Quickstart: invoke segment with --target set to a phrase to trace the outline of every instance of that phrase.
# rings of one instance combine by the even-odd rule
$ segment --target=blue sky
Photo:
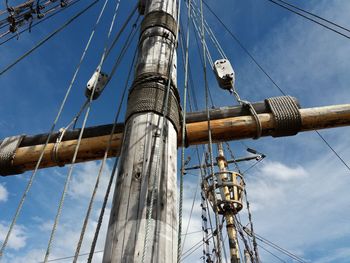
[[[312,262],[348,262],[350,255],[350,194],[347,188],[350,182],[350,174],[313,131],[292,137],[273,139],[245,140],[244,143],[266,154],[267,159],[246,174],[248,196],[252,204],[254,224],[257,233]],[[212,1],[208,2],[286,93],[297,97],[303,107],[350,103],[349,87],[350,45],[349,40],[290,13],[264,0],[228,1]],[[0,78],[1,93],[0,104],[0,138],[16,134],[35,134],[48,131],[76,66],[102,3],[100,4]],[[3,262],[40,262],[43,257],[67,168],[54,168],[40,171],[25,204]],[[73,255],[89,197],[98,169],[98,162],[77,165],[53,248],[52,258],[56,258]],[[254,101],[260,101],[268,97],[281,95],[266,77],[253,63],[208,12],[207,19],[234,67],[236,72],[236,86],[242,98]],[[84,86],[97,65],[113,10],[113,0],[109,6],[79,75],[58,127],[64,126],[73,116],[84,101]],[[83,2],[35,28],[31,34],[22,34],[20,38],[1,46],[0,68],[4,67],[32,46],[87,3]],[[19,176],[0,179],[0,241],[5,234],[30,174],[26,173]],[[88,125],[111,123],[129,65],[124,63],[103,95],[93,106]],[[344,0],[322,1],[296,1],[289,1],[344,26],[350,27],[350,3]],[[347,163],[350,163],[349,135],[350,127],[320,131]],[[200,64],[193,33],[191,47],[191,66],[195,77],[195,87],[200,107],[204,108],[204,103]],[[82,252],[88,251],[111,164],[109,163],[105,173]],[[186,179],[184,225],[187,225],[188,216],[192,203],[193,194],[199,179],[191,174]],[[218,88],[214,76],[210,73],[209,82],[216,106],[233,105],[235,101]],[[122,1],[116,24],[118,28],[133,6],[134,1]],[[199,198],[195,205],[196,211],[192,217],[190,231],[200,230]],[[184,251],[201,239],[201,235],[194,234],[187,236]],[[238,157],[244,155],[244,145],[234,141],[231,145]],[[109,72],[120,44],[105,65],[105,71]],[[183,86],[183,70],[180,62],[178,86],[181,94]],[[185,262],[199,262],[200,250],[187,258]],[[261,252],[263,262],[279,262],[265,253]],[[124,62],[130,63],[135,45],[129,49]],[[97,250],[103,250],[104,236],[100,237]],[[219,58],[215,49],[209,48],[214,58]],[[194,152],[190,147],[185,154],[190,155]],[[101,261],[101,252],[96,257],[96,262]],[[246,213],[242,211],[242,217],[245,221]]]

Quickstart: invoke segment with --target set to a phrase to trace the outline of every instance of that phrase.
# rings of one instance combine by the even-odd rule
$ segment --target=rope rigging
[[[38,170],[46,148],[53,132],[59,119],[61,115],[69,95],[73,85],[80,70],[83,61],[89,48],[102,14],[100,12],[100,15],[96,22],[96,23],[91,33],[81,57],[67,90],[56,117],[50,130],[50,131],[35,167],[35,168],[30,178],[25,190],[12,221],[3,243],[0,250],[0,258],[1,258],[6,247],[10,236],[22,209],[25,200],[27,195],[30,190],[33,183]],[[98,2],[99,0],[92,3],[86,8],[78,14],[82,14]],[[72,123],[75,123],[80,115],[82,110],[81,110],[79,114],[73,119]],[[50,240],[54,237],[53,236],[55,230],[53,229]],[[47,251],[47,255],[49,254],[50,246],[50,241]],[[86,121],[88,114],[85,115],[84,124]],[[90,106],[91,102],[90,100],[89,105],[87,112],[88,113]],[[62,195],[64,200],[65,195],[64,191]],[[56,219],[60,218],[59,217],[59,210]],[[102,59],[100,64],[103,64],[104,59]],[[85,105],[83,108],[87,107]],[[75,156],[73,160],[77,157]],[[81,141],[81,135],[80,138]]]
[[[150,204],[147,210],[146,214],[147,222],[146,220],[144,243],[142,254],[141,262],[144,263],[145,261],[146,255],[148,248],[149,235],[152,218],[153,208],[156,192],[156,188],[158,184],[159,172],[159,168],[161,165],[161,160],[160,156],[162,151],[164,151],[163,147],[164,141],[164,132],[167,127],[166,117],[167,115],[169,101],[169,97],[171,86],[171,78],[173,71],[174,67],[172,67],[178,41],[179,32],[180,26],[179,28],[181,9],[181,0],[178,4],[176,25],[175,40],[175,44],[171,47],[170,53],[167,76],[166,91],[165,95],[163,99],[161,114],[158,118],[156,129],[156,136],[154,136],[154,140],[153,145],[151,152],[153,153],[151,163],[155,163],[155,171],[153,175],[153,180],[151,189]],[[179,232],[178,246],[181,250],[181,229]],[[149,174],[149,178],[151,179],[152,174]],[[150,170],[152,165],[151,164],[149,168]]]
[[[82,242],[90,215],[94,199],[104,167],[107,160],[108,154],[112,144],[113,135],[115,131],[117,123],[119,119],[120,114],[122,105],[124,101],[125,96],[131,75],[133,66],[136,56],[136,52],[135,50],[134,55],[127,78],[122,95],[116,114],[111,132],[109,138],[107,146],[100,166],[92,196],[91,197],[87,213],[84,222],[80,237],[79,246],[77,246],[76,255],[79,255],[80,246]],[[103,208],[101,211],[93,242],[91,247],[91,251],[88,262],[92,260],[92,253],[94,249],[96,244],[99,231],[101,226],[103,215],[108,198],[108,196],[113,179],[117,166],[117,161],[115,161],[113,168],[111,177],[108,186],[105,199],[104,201]],[[128,36],[114,66],[115,70],[122,60],[128,47],[129,47],[133,38],[135,32],[135,28],[134,24],[131,31]],[[113,76],[115,71],[109,75],[109,82]]]
[[[68,188],[71,178],[73,170],[75,164],[83,134],[89,115],[93,99],[97,84],[96,81],[93,86],[91,95],[90,96],[88,105],[85,114],[82,125],[77,142],[74,153],[69,170],[67,174],[58,208],[48,243],[47,249],[45,254],[44,261],[46,263],[48,260],[51,250],[51,248],[55,234],[57,226],[59,222]],[[98,25],[104,13],[106,7],[109,0],[105,0],[100,12],[96,21],[96,26]],[[98,70],[100,71],[105,58],[106,49],[106,44],[102,55],[101,59],[99,63]],[[107,44],[110,35],[110,31],[106,43]],[[96,28],[91,32],[94,34]]]
[[[74,0],[65,8],[61,8],[54,12],[37,21],[32,23],[31,25],[26,28],[16,32],[16,34],[0,42],[0,46],[17,37],[17,38],[23,33],[27,31],[31,32],[32,29],[38,25],[53,17],[58,14],[68,9],[77,3],[81,1],[82,0]],[[3,33],[6,34],[8,33]]]
[[[185,173],[185,156],[186,134],[186,123],[187,101],[188,77],[189,50],[190,36],[190,23],[189,18],[190,20],[191,11],[190,6],[191,0],[189,0],[189,6],[187,16],[186,38],[185,64],[185,78],[184,82],[183,101],[183,105],[182,128],[182,136],[181,163],[180,186],[179,206],[178,239],[178,247],[177,262],[180,263],[182,251],[186,236],[185,236],[183,244],[181,243],[182,225],[183,200],[184,177]],[[191,216],[193,211],[194,202],[197,192],[197,187],[196,190],[191,210]],[[188,231],[189,223],[186,230],[186,234]],[[178,18],[180,21],[180,16]],[[182,45],[182,41],[181,42]]]
[[[44,44],[64,29],[82,15],[97,3],[100,0],[95,0],[85,8],[81,11],[79,12],[68,20],[61,26],[55,30],[50,34],[46,37],[40,41],[33,47],[24,54],[11,63],[10,64],[0,71],[0,76],[7,72],[9,70],[18,63],[27,57],[33,52]]]
[[[218,262],[222,262],[222,251],[226,260],[227,260],[224,240],[222,231],[224,216],[221,225],[216,208],[215,213],[216,230],[209,233],[207,225],[208,217],[211,225],[210,214],[208,200],[201,190],[202,204],[202,221],[203,239],[191,248],[183,253],[184,246],[189,227],[190,221],[187,226],[186,233],[182,234],[182,222],[183,196],[185,168],[186,164],[185,159],[186,122],[185,120],[187,109],[187,100],[188,98],[190,110],[192,107],[191,100],[191,92],[195,93],[192,82],[189,61],[189,46],[190,20],[192,21],[197,33],[195,37],[199,36],[201,40],[203,55],[201,58],[203,65],[205,88],[205,98],[207,115],[209,143],[205,152],[209,160],[205,162],[206,166],[202,171],[202,165],[200,169],[202,179],[207,172],[210,176],[214,176],[214,162],[210,121],[209,102],[209,97],[212,101],[208,85],[206,59],[213,68],[214,64],[212,57],[205,39],[207,34],[212,41],[218,52],[223,58],[227,59],[225,53],[211,28],[204,18],[203,9],[203,4],[208,5],[202,0],[200,8],[189,0],[188,3],[188,21],[186,34],[185,69],[185,79],[184,88],[183,103],[182,142],[180,185],[179,215],[178,262],[187,258],[203,245],[203,260],[208,259],[204,262],[212,262],[209,247],[209,242],[212,237],[215,248],[212,251],[217,258]],[[80,143],[89,114],[92,101],[97,91],[97,85],[95,82],[92,87],[92,91],[87,101],[82,107],[80,111],[66,127],[62,129],[61,134],[58,138],[53,153],[58,161],[57,150],[66,130],[76,126],[75,125],[82,112],[86,110],[86,112],[70,168],[67,177],[46,253],[44,262],[55,261],[48,259],[57,224],[59,220],[65,197]],[[163,115],[159,118],[157,128],[160,134],[156,139],[153,158],[155,159],[156,167],[156,171],[153,176],[150,205],[147,210],[146,232],[144,242],[144,247],[142,257],[143,263],[147,252],[150,227],[150,222],[152,218],[154,200],[158,182],[158,175],[161,164],[160,150],[162,152],[163,134],[166,128],[165,121],[170,85],[170,81],[168,81],[167,93],[163,105]],[[244,187],[244,193],[248,214],[250,230],[242,226],[239,216],[235,218],[235,225],[239,233],[245,248],[252,262],[257,263],[259,262],[258,246],[270,253],[283,262],[285,261],[267,250],[257,243],[256,239],[264,243],[254,231],[249,202],[248,202],[246,189]],[[84,221],[79,241],[75,253],[73,262],[77,262],[85,232],[102,172],[107,158],[107,154],[111,146],[111,142],[129,81],[136,55],[136,51],[134,56],[123,93],[115,119],[108,143],[97,177],[95,185]],[[112,171],[104,199],[95,234],[90,250],[88,262],[92,262],[92,257],[95,252],[95,248],[105,209],[119,160],[117,158],[114,163]],[[138,16],[132,30],[127,38],[123,47],[121,53],[112,69],[105,86],[109,83],[128,48],[135,34],[139,17]],[[261,124],[255,110],[250,102],[241,99],[238,92],[233,85],[232,92],[238,103],[249,109],[256,122],[257,128],[257,133],[256,138],[261,137]],[[30,188],[37,170],[42,159],[41,155],[25,192],[18,208],[13,222],[0,251],[0,260],[6,245],[8,238],[20,212],[25,198]],[[103,64],[128,23],[129,19],[127,21],[122,28],[109,48],[105,45],[101,60],[96,72],[101,73]],[[52,128],[42,152],[43,153],[62,111],[70,90],[70,86]],[[100,17],[99,17],[91,35],[71,84],[72,86],[79,69],[82,61],[92,38]],[[4,73],[51,38],[51,36],[25,56],[0,72],[0,76]],[[349,167],[345,162],[320,134],[316,131],[317,133],[350,171]],[[282,93],[284,93],[262,67],[262,70]],[[261,67],[251,55],[248,50],[241,46],[259,67]],[[116,13],[115,13],[112,22],[108,36],[108,41],[110,37]],[[190,218],[191,220],[192,211],[197,193],[196,189],[191,209]],[[263,158],[257,162],[242,173],[243,174],[260,162]],[[227,142],[227,147],[231,154],[233,161],[235,158]],[[295,255],[291,254],[289,256],[300,262],[306,262],[293,257]],[[172,51],[171,60],[174,57],[175,47]],[[171,75],[172,67],[169,67],[169,80]],[[240,169],[235,161],[234,163],[240,174]],[[253,242],[253,250],[248,242]],[[214,200],[214,206],[217,206],[217,200]],[[196,147],[197,154],[199,160],[199,151]],[[36,5],[39,11],[39,0]],[[279,247],[283,251],[288,254],[289,252]],[[183,242],[180,241],[183,234],[184,235]],[[109,0],[106,0],[103,10]],[[116,12],[119,6],[119,0],[115,12]],[[196,97],[194,94],[192,99],[195,101]],[[179,28],[180,19],[178,19],[178,30]],[[197,25],[201,22],[201,28]],[[163,125],[160,124],[163,117]],[[180,10],[177,15],[180,17]],[[212,198],[216,199],[215,194]],[[134,14],[128,16],[131,18]],[[152,177],[149,175],[150,181]]]
[[[286,95],[286,94],[282,88],[278,85],[270,75],[255,58],[252,54],[243,44],[237,37],[228,27],[222,20],[212,9],[207,3],[203,0],[204,5],[206,6],[209,11],[218,21],[233,40],[235,40],[237,43],[247,55],[261,71],[271,82],[278,90],[282,95]],[[320,132],[316,131],[315,132],[317,135],[334,154],[339,161],[344,165],[346,169],[350,172],[350,167],[340,155],[330,144],[321,134]]]
[[[112,184],[117,169],[118,163],[118,159],[116,159],[114,163],[109,182],[107,188],[103,203],[96,228],[88,259],[88,263],[92,262],[92,259],[96,245],[99,233],[101,227],[104,214]],[[103,169],[102,165],[104,165],[107,159],[107,154],[111,146],[112,139],[112,135],[113,135],[118,121],[122,106],[125,97],[129,82],[132,72],[137,54],[137,49],[136,49],[131,63],[127,78],[117,111],[115,117],[113,127],[110,136],[107,148],[106,149],[104,157],[102,161],[101,167],[99,171],[99,175],[101,173]]]
[[[203,56],[203,66],[205,94],[205,102],[207,115],[208,131],[209,144],[208,145],[210,161],[210,175],[212,176],[214,173],[213,155],[212,142],[211,126],[210,122],[209,99],[209,89],[207,77],[206,56],[205,34],[204,25],[204,24],[204,23],[203,0],[200,1],[201,11],[201,36]],[[219,216],[217,210],[215,209],[215,215],[216,231],[220,234],[217,234],[217,249],[216,254],[218,258],[219,262],[222,262],[222,251],[220,238],[222,237],[221,230],[219,223]],[[213,195],[214,205],[217,205],[217,202],[216,195]]]
[[[60,118],[69,96],[77,75],[84,60],[87,51],[90,45],[92,39],[94,35],[94,32],[98,24],[96,23],[94,28],[86,45],[76,69],[71,81],[67,89],[57,114],[50,129],[49,134],[42,149],[38,160],[36,164],[33,172],[29,179],[28,183],[25,189],[17,208],[5,238],[1,246],[0,251],[0,260],[3,255],[14,227],[21,212],[23,205],[35,179],[41,162],[43,158],[46,148],[55,129],[57,123]],[[82,11],[80,13],[82,14],[98,2],[98,0],[92,3],[88,6]]]
[[[340,35],[350,40],[350,36],[341,32],[338,30],[330,26],[334,26],[349,33],[350,33],[350,30],[331,21],[326,19],[307,11],[303,10],[303,9],[296,6],[288,3],[288,2],[280,0],[266,0],[295,14],[315,23],[323,27]],[[324,23],[324,22],[328,23],[328,25]]]
[[[114,133],[116,125],[116,122],[114,122],[111,134],[108,143],[104,156],[104,158],[101,164],[96,181],[93,192],[91,196],[90,200],[86,214],[81,232],[77,246],[75,252],[75,256],[73,260],[74,263],[76,263],[77,262],[81,247],[90,215],[99,184],[100,180],[107,156],[109,150],[111,146],[112,138],[112,136]],[[107,50],[107,46],[110,39],[111,35],[115,22],[116,17],[119,9],[120,4],[120,0],[117,0],[114,12],[112,19],[107,36],[107,39],[104,46],[104,49],[99,66],[98,65],[98,70],[101,71],[102,65],[105,59]],[[93,86],[91,95],[90,96],[90,101],[95,98],[94,97],[94,93],[96,90],[97,82],[95,82]],[[107,5],[107,0],[106,3]]]
[[[17,30],[22,27],[27,24],[30,32],[32,25],[32,23],[36,20],[44,19],[43,18],[51,13],[65,8],[75,3],[75,0],[61,0],[59,4],[55,4],[56,1],[52,1],[50,0],[41,2],[37,1],[35,4],[33,0],[29,0],[25,2],[16,6],[9,6],[6,0],[6,11],[2,11],[1,15],[7,12],[8,16],[0,21],[0,29],[7,27],[10,28],[5,32],[1,34],[2,38],[8,34],[15,33],[18,37]]]
[[[213,239],[214,248],[213,252],[217,251],[214,236],[209,237],[209,230],[213,230],[212,222],[209,209],[207,209],[208,205],[208,201],[205,197],[205,195],[202,188],[201,193],[201,205],[202,217],[201,215],[202,223],[202,228],[201,232],[203,233],[203,257],[202,255],[203,262],[209,263],[213,262],[212,259],[212,255],[210,252],[210,239]],[[191,81],[189,87],[192,92],[195,96],[190,97],[190,93],[188,93],[189,101],[189,105],[190,111],[193,111],[192,100],[194,100],[196,110],[198,110],[197,96],[196,98],[195,93],[193,78],[191,71],[191,66],[190,68],[191,63],[188,63],[188,70],[187,74],[189,75],[188,79]],[[208,160],[207,159],[207,152],[202,145],[203,150],[203,154],[205,157],[202,162],[203,164],[200,169],[200,180],[204,180],[208,168],[207,167]],[[180,44],[181,50],[182,55],[183,65],[185,65],[185,53],[183,43],[184,42],[183,38],[183,34],[180,34],[181,38],[180,39]],[[195,151],[198,163],[201,163],[201,160],[198,146],[196,146]],[[189,227],[190,223],[192,213],[192,209],[191,207],[190,218],[188,225]],[[184,254],[183,252],[181,255],[181,260],[183,260]],[[181,28],[180,33],[185,31]],[[210,224],[210,229],[208,226],[208,220]],[[187,236],[185,233],[185,238]],[[183,243],[184,246],[185,239]],[[191,254],[195,252],[194,250]],[[183,26],[180,27],[183,28]]]

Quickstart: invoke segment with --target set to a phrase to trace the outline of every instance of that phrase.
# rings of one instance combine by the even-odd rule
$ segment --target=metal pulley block
[[[219,85],[222,89],[229,90],[231,93],[234,88],[235,82],[235,73],[231,64],[229,60],[225,59],[219,59],[221,60],[216,60],[214,64],[214,71]]]
[[[67,4],[68,4],[66,0],[61,0],[60,5],[62,8],[67,6]]]
[[[93,91],[95,85],[95,90],[92,99],[94,100],[98,98],[100,96],[104,89],[108,81],[108,75],[102,72],[96,71],[94,73],[88,82],[86,88],[85,92],[85,96],[88,98],[90,98]]]

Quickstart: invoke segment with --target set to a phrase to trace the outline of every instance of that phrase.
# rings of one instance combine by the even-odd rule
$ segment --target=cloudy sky
[[[249,140],[230,143],[237,156],[247,155],[244,144],[268,155],[265,160],[246,173],[248,197],[252,205],[253,219],[256,233],[300,256],[309,262],[350,262],[350,190],[350,173],[313,131],[288,138]],[[291,13],[265,0],[206,0],[209,4],[284,91],[298,98],[302,107],[320,106],[349,103],[350,40]],[[36,134],[48,131],[68,86],[102,4],[102,0],[96,7],[12,69],[0,77],[1,94],[0,99],[0,138],[18,134]],[[68,168],[54,168],[40,171],[28,196],[2,262],[41,262],[43,258],[66,174]],[[66,257],[73,255],[90,194],[92,190],[99,166],[98,161],[76,165],[50,259]],[[257,102],[272,96],[279,96],[279,92],[206,9],[206,17],[236,71],[236,86],[242,98]],[[111,1],[95,37],[58,126],[62,127],[72,118],[84,101],[84,86],[97,64],[102,51],[108,25],[111,19],[115,1]],[[2,69],[61,24],[69,17],[85,6],[87,1],[83,1],[72,8],[35,28],[32,32],[1,46],[0,67]],[[115,77],[102,96],[93,106],[88,125],[111,123],[136,43],[129,49],[122,67],[118,69]],[[2,242],[31,172],[14,177],[0,178],[0,240]],[[350,29],[350,2],[346,0],[289,1]],[[339,128],[320,132],[349,165],[350,162],[349,128]],[[88,252],[112,164],[110,160],[106,169],[81,252]],[[186,227],[199,180],[197,171],[186,176],[184,223]],[[216,106],[234,105],[233,99],[217,87],[214,76],[210,73],[209,82]],[[191,65],[194,76],[203,76],[193,31],[191,35]],[[201,229],[199,195],[197,191],[189,232],[195,232]],[[117,28],[132,9],[131,1],[122,0],[117,20]],[[203,87],[201,77],[195,77],[194,82],[200,108],[204,108]],[[203,238],[199,232],[186,236],[184,252]],[[96,251],[102,251],[108,219],[108,209]],[[105,65],[105,71],[109,72],[121,46],[119,44]],[[184,262],[200,262],[201,248],[185,258]],[[275,258],[260,249],[263,262],[281,262]],[[179,62],[179,89],[182,94],[183,82],[183,68]],[[214,59],[221,57],[209,41],[210,51]],[[102,252],[95,254],[96,263],[101,261]],[[286,262],[294,262],[273,250]],[[193,155],[193,148],[186,151],[186,156]],[[253,163],[242,164],[243,171]],[[246,211],[242,211],[242,220],[246,221]],[[70,258],[56,262],[71,262]],[[81,263],[87,258],[81,256]]]

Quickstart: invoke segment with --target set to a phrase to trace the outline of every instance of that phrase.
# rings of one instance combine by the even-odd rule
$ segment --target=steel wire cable
[[[0,259],[2,257],[14,227],[16,223],[22,209],[25,200],[30,190],[35,178],[40,165],[44,155],[46,148],[58,121],[61,115],[73,85],[82,63],[85,57],[85,55],[89,47],[94,34],[94,31],[97,25],[96,24],[86,45],[75,72],[63,99],[57,114],[52,125],[50,129],[49,134],[42,149],[38,160],[36,164],[33,172],[29,179],[28,183],[25,189],[10,225],[9,229],[3,242],[0,249]],[[86,7],[82,12],[86,11],[98,2],[100,0],[96,0]]]
[[[245,250],[248,251],[249,256],[252,262],[253,263],[255,263],[255,259],[252,252],[248,242],[244,235],[243,229],[242,229],[240,221],[240,218],[235,215],[235,217],[236,227],[243,243],[245,247]],[[237,223],[238,221],[238,225]],[[241,257],[242,259],[242,256]]]
[[[271,247],[288,256],[301,263],[305,263],[308,261],[306,261],[302,258],[291,252],[285,249],[261,236],[255,233],[256,238],[260,240],[262,242]]]
[[[201,64],[202,67],[204,67],[204,64],[202,54],[200,51],[202,50],[201,46],[199,42],[201,42],[201,37],[199,33],[198,35],[198,30],[196,29],[197,25],[195,24],[193,20],[192,19],[192,24],[195,30],[194,36],[196,41],[197,49],[198,51]],[[210,89],[209,90],[209,96],[211,104],[211,107],[214,108],[214,103],[212,95]],[[208,53],[207,49],[206,51],[206,55],[209,61]],[[197,31],[197,35],[196,33]]]
[[[209,145],[208,143],[208,145],[210,162],[210,175],[213,176],[214,174],[213,153],[212,144],[212,142],[211,125],[210,121],[209,100],[209,94],[208,90],[209,90],[207,77],[206,56],[205,36],[204,25],[204,23],[203,0],[200,1],[201,5],[201,35],[203,55],[203,64],[204,62],[203,68],[205,88],[205,100],[207,116]],[[219,222],[219,217],[218,212],[216,207],[217,205],[217,199],[215,194],[215,192],[213,196],[214,206],[215,219],[216,227],[216,231],[218,232],[217,237],[217,250],[216,252],[219,262],[222,262],[222,257],[221,252],[222,254],[221,243],[220,238],[221,238]]]
[[[65,260],[74,258],[74,254],[73,256],[69,256],[57,258],[48,260],[47,262],[55,262]],[[103,250],[99,250],[93,253],[96,253],[94,254],[102,253],[105,251]],[[80,256],[85,256],[89,254],[90,253],[82,253],[78,256],[82,257]],[[36,263],[45,263],[42,261],[38,262]]]
[[[77,3],[81,1],[82,0],[75,0],[65,8],[60,9],[52,14],[51,14],[48,16],[46,16],[35,23],[34,23],[26,28],[20,31],[15,32],[18,34],[12,36],[1,42],[0,41],[0,46],[6,43],[14,38],[18,37],[23,33],[32,29],[38,25],[51,18],[67,9]]]
[[[155,153],[152,157],[152,163],[155,157],[155,162],[156,164],[153,182],[151,192],[150,205],[146,214],[147,219],[145,228],[145,232],[144,245],[143,249],[141,262],[144,263],[147,251],[148,245],[149,234],[151,221],[152,219],[153,205],[155,197],[155,192],[156,186],[158,182],[158,177],[160,162],[161,161],[160,154],[160,150],[162,146],[163,148],[163,143],[164,129],[167,123],[166,118],[168,107],[169,101],[169,97],[171,85],[171,78],[173,71],[173,65],[172,67],[174,57],[176,50],[176,46],[178,42],[179,30],[180,17],[181,11],[181,0],[178,2],[177,19],[177,23],[175,41],[176,44],[171,49],[168,67],[167,78],[168,76],[168,81],[165,95],[163,99],[162,108],[162,115],[158,119],[157,127],[157,131],[161,131],[159,136],[155,136],[152,151]],[[157,143],[159,137],[160,141],[157,148]],[[160,125],[162,119],[162,125]],[[178,235],[181,236],[181,233]]]
[[[258,246],[271,255],[280,261],[284,263],[288,263],[287,262],[275,254],[269,250],[265,248],[265,247],[260,244]]]
[[[76,160],[82,137],[89,115],[91,107],[92,100],[95,93],[97,82],[95,82],[93,86],[92,92],[89,99],[89,104],[86,111],[82,125],[74,152],[72,160],[64,185],[63,191],[60,199],[58,208],[48,243],[47,249],[45,254],[44,261],[46,263],[48,259],[55,234],[56,230],[61,214],[66,195]],[[90,34],[90,39],[95,33],[96,28],[100,21],[103,15],[109,0],[105,0],[97,19],[96,23],[91,35]],[[98,71],[101,71],[101,66],[104,61],[106,51],[106,47],[102,55],[101,60],[98,67]]]
[[[328,23],[346,31],[350,33],[350,31],[349,29],[342,26],[334,22],[324,18],[320,16],[308,11],[301,8],[295,5],[294,5],[282,0],[280,0],[278,1],[284,3],[284,4],[294,8],[307,14],[315,17]]]
[[[189,50],[190,32],[191,1],[191,0],[189,0],[189,6],[187,14],[186,40],[185,59],[185,77],[184,81],[183,102],[183,106],[182,129],[182,135],[181,142],[182,140],[181,159],[181,166],[180,181],[179,214],[178,221],[179,219],[178,226],[178,241],[177,262],[179,263],[181,258],[182,248],[181,238],[182,228],[183,199],[184,178],[185,170],[185,156],[186,124],[187,102],[188,77]],[[192,210],[194,205],[195,199],[197,192],[197,187],[195,193],[191,211],[192,216]],[[188,232],[188,226],[189,228],[190,219],[189,221],[186,232]],[[180,42],[182,45],[181,36],[180,38]],[[186,236],[185,235],[184,240],[185,243]]]
[[[203,203],[203,198],[201,198],[202,200],[201,204],[202,210],[202,230],[199,232],[203,232],[203,240],[208,240],[205,244],[203,242],[203,253],[204,253],[203,257],[203,261],[204,261],[206,256],[208,256],[209,252],[209,243],[208,235],[207,226],[206,222],[203,217],[203,211],[205,203],[204,201]],[[190,63],[188,63],[188,71],[190,84],[189,87],[192,91],[194,95],[193,101],[194,99],[195,108],[198,112],[198,106],[197,99],[195,95],[195,92],[193,78],[191,71]],[[185,66],[185,54],[183,44],[184,40],[183,39],[183,34],[180,34],[180,44],[182,56],[183,63]],[[198,162],[202,164],[200,157],[198,146],[196,146],[195,149],[196,154]],[[190,111],[193,111],[192,103],[191,101],[190,92],[188,94]],[[200,169],[201,181],[204,178],[203,169],[202,168]],[[210,224],[212,230],[212,225],[211,221],[210,214],[208,215]],[[181,30],[180,28],[180,33],[183,32],[183,27],[180,20]],[[190,217],[190,219],[193,211],[191,207]],[[185,241],[184,239],[182,249],[183,251]],[[206,213],[207,213],[208,209],[205,209]],[[187,228],[188,228],[190,222],[189,221]],[[201,197],[203,194],[201,190],[201,192]],[[186,239],[187,234],[186,232],[185,237]],[[204,163],[202,167],[206,167],[204,165]],[[213,240],[215,239],[212,236]],[[204,161],[204,157],[203,155],[203,159]],[[215,245],[215,240],[214,243]]]
[[[182,153],[181,166],[180,197],[179,210],[182,214],[183,190],[183,179],[185,172],[184,168],[185,166],[185,137],[186,129],[185,131],[186,121],[185,123],[187,106],[186,102],[187,96],[187,92],[189,73],[188,69],[189,63],[189,27],[190,23],[188,19],[188,21],[186,32],[186,50],[184,53],[183,40],[182,34],[180,38],[180,43],[182,54],[185,53],[185,58],[182,57],[185,67],[184,96],[183,94],[184,100],[183,108],[184,110],[182,128]],[[179,239],[180,247],[178,247],[178,263],[180,260],[181,256],[183,248],[184,248],[185,242],[192,216],[192,214],[197,193],[199,184],[198,184],[195,191],[192,204],[188,223],[186,229],[186,233],[181,247],[181,239]],[[179,222],[182,220],[182,215],[181,217],[179,211]],[[188,18],[190,17],[190,7],[188,10]],[[179,225],[179,229],[181,229],[180,226],[180,222]],[[178,236],[181,236],[180,232]],[[182,30],[180,30],[181,35]],[[191,0],[188,1],[191,2]]]
[[[251,210],[250,209],[250,202],[248,201],[248,197],[246,188],[245,181],[243,181],[244,185],[243,191],[246,203],[246,207],[248,214],[248,218],[251,229],[252,235],[253,246],[255,257],[255,261],[258,263],[260,262],[259,254],[255,235],[253,223]],[[235,160],[235,157],[232,150],[231,149],[229,143],[226,142],[226,145],[232,159]],[[243,176],[245,172],[241,173],[241,170],[237,162],[234,161],[234,164],[239,173]],[[240,223],[240,221],[235,215],[235,220]],[[260,161],[256,162],[259,163],[259,162]]]
[[[203,0],[204,6],[205,4],[207,8],[213,16],[214,16],[227,32],[237,43],[242,49],[251,59],[256,65],[264,74],[279,91],[282,95],[286,95],[286,94],[282,89],[273,79],[269,74],[260,64],[249,51],[242,43],[237,37],[226,25],[220,18],[204,0]],[[340,155],[330,144],[319,132],[315,130],[315,132],[327,146],[335,155],[342,163],[349,172],[350,172],[350,167]]]
[[[21,22],[23,23],[24,20],[28,21],[25,17],[27,13],[21,13],[14,17],[16,23],[20,24],[20,27],[24,26],[19,22]],[[5,27],[10,25],[9,21],[8,23],[8,18],[4,18],[6,19],[0,20],[0,29],[4,28]],[[53,6],[48,9],[44,14],[44,16],[52,12],[53,11],[57,10],[57,9],[59,6],[61,10],[60,4]],[[70,1],[66,7],[63,8],[65,8],[69,6],[73,1]],[[50,0],[48,3],[52,3]],[[49,6],[50,5],[46,5],[45,7]],[[30,10],[31,9],[27,10],[30,11]],[[40,19],[42,19],[41,17]],[[29,23],[31,22],[27,22]]]
[[[205,29],[207,32],[214,45],[217,49],[217,50],[222,57],[223,58],[227,59],[227,57],[220,43],[216,37],[214,33],[206,19],[204,19],[204,25]],[[193,8],[193,14],[198,17],[199,16],[198,11],[199,13],[199,7],[195,5],[197,4],[194,2],[193,1],[193,6],[196,6],[196,9]]]
[[[61,26],[55,30],[46,37],[39,42],[32,48],[25,53],[0,71],[0,76],[7,72],[10,69],[18,63],[28,56],[37,49],[48,41],[53,37],[64,29],[70,24],[78,18],[93,6],[100,0],[96,0],[93,2],[81,11],[72,17]]]
[[[207,242],[211,237],[212,239],[212,235],[209,235],[209,239],[205,240],[201,240],[199,241],[189,249],[185,252],[182,255],[181,261],[183,261],[191,255],[196,251],[203,245],[201,244]]]
[[[105,155],[100,167],[94,188],[91,197],[83,224],[83,225],[75,253],[75,256],[73,260],[73,263],[77,262],[81,247],[86,230],[86,229],[93,205],[99,184],[102,173],[107,157],[108,152],[111,146],[112,138],[115,128],[116,124],[114,123],[110,137],[108,143],[105,153]],[[105,58],[105,54],[107,50],[107,46],[114,26],[116,17],[119,9],[120,4],[120,0],[116,0],[116,5],[112,19],[107,36],[107,40],[106,41],[102,58],[100,63],[99,68],[101,68],[104,60]]]
[[[330,26],[324,24],[308,16],[297,11],[295,10],[302,10],[302,12],[303,12],[310,15],[311,14],[319,19],[328,23],[344,30],[348,32],[350,32],[350,30],[346,29],[346,28],[336,24],[336,23],[330,21],[315,15],[300,8],[292,6],[296,9],[293,9],[285,5],[293,6],[288,3],[281,1],[278,2],[274,0],[266,0],[291,12],[302,17],[315,23],[323,27],[340,35],[348,39],[350,39],[350,36],[339,31],[335,29]],[[285,4],[286,5],[281,4],[281,2]]]
[[[118,163],[117,158],[114,163],[109,182],[107,188],[102,207],[100,213],[97,226],[95,232],[93,240],[90,251],[88,261],[86,262],[91,263],[92,259],[96,245],[99,233],[101,227],[105,209],[107,204],[108,198],[111,188],[113,180],[114,177],[117,169]],[[110,149],[113,136],[119,117],[124,99],[126,94],[127,89],[137,54],[137,48],[136,48],[130,67],[127,78],[117,111],[115,117],[112,130],[110,136],[107,148],[102,162],[105,163],[106,161],[109,149]],[[99,170],[102,171],[103,167]]]

